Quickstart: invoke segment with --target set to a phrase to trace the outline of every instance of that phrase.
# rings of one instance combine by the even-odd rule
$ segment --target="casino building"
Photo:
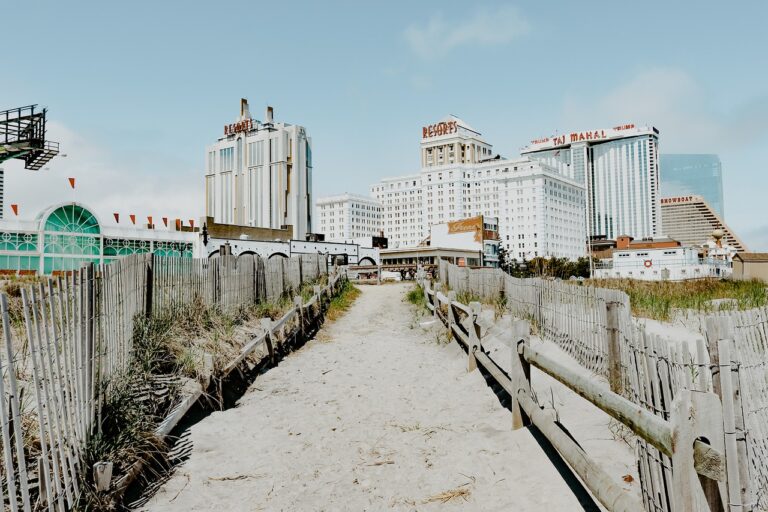
[[[510,256],[519,260],[552,256],[574,259],[586,254],[585,193],[583,185],[568,175],[563,174],[555,167],[531,158],[507,159],[493,153],[493,148],[479,132],[460,119],[452,115],[421,130],[421,168],[418,173],[384,179],[370,187],[371,194],[382,205],[381,220],[384,233],[391,249],[423,245],[433,225],[479,216],[498,219],[498,234],[501,244]]]
[[[653,127],[638,127],[631,123],[608,129],[602,129],[558,135],[535,140],[521,150],[522,155],[557,169],[559,173],[585,186],[587,194],[587,228],[591,236],[602,236],[613,239],[621,235],[628,235],[638,239],[656,237],[663,233],[660,208],[658,130]]]
[[[291,226],[293,239],[304,240],[313,229],[312,214],[312,145],[304,127],[274,121],[272,107],[267,107],[263,122],[251,118],[247,101],[242,98],[239,116],[234,123],[223,126],[223,136],[207,148],[205,187],[206,216],[211,217],[218,223],[272,229],[278,229]]]

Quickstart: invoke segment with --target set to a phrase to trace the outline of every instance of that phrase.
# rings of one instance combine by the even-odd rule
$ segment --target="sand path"
[[[439,344],[434,330],[421,327],[412,306],[403,302],[406,285],[362,286],[362,295],[343,318],[323,328],[316,339],[258,378],[236,408],[212,414],[191,429],[192,455],[142,510],[161,511],[309,511],[436,510],[507,511],[582,510],[578,502],[527,429],[512,431],[509,411],[503,409],[478,372],[466,373],[466,356],[455,343]],[[435,498],[450,489],[466,493],[443,503]]]

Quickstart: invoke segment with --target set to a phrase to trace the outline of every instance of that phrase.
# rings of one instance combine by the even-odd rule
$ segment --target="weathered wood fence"
[[[21,305],[0,293],[0,312],[2,319],[3,349],[0,353],[0,417],[2,462],[0,498],[7,510],[69,510],[77,500],[80,491],[78,482],[86,468],[81,467],[83,450],[100,425],[101,406],[110,377],[126,367],[131,357],[136,316],[157,314],[175,308],[185,307],[196,301],[225,310],[286,296],[328,272],[325,257],[312,255],[265,261],[255,255],[229,256],[206,260],[154,256],[150,254],[129,256],[107,265],[94,265],[21,289]],[[286,324],[309,307],[299,301],[281,321]],[[265,325],[267,341],[279,328]],[[314,302],[321,301],[324,290],[315,289]],[[259,344],[251,342],[251,351]]]
[[[624,414],[630,411],[658,427],[653,437],[648,437],[631,424],[627,424],[638,436],[636,452],[644,509],[650,511],[709,510],[765,510],[768,444],[765,425],[768,414],[768,318],[765,310],[725,313],[709,318],[705,341],[701,339],[695,346],[661,338],[648,332],[632,318],[628,296],[622,292],[542,279],[516,279],[497,269],[468,269],[441,262],[439,276],[443,287],[470,299],[497,302],[515,317],[529,321],[544,339],[554,342],[581,365],[582,374],[559,367],[526,345],[520,347],[521,365],[533,364],[575,390],[626,425]],[[687,459],[660,442],[659,434],[671,431],[678,437],[696,435],[691,442],[702,436],[709,442],[706,448],[701,440]],[[452,304],[441,317],[450,323],[450,314],[469,316],[469,309],[439,292],[427,293],[432,308],[439,312]],[[695,462],[698,474],[707,476],[700,485],[688,485],[689,492],[683,492],[681,477],[693,482],[690,465]],[[596,400],[607,396],[624,404],[625,410],[612,412]],[[607,389],[593,386],[586,392],[575,383],[595,379],[607,379]],[[698,421],[690,424],[680,423],[686,411],[697,411]]]

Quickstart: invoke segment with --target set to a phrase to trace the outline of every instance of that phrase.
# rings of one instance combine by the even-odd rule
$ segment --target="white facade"
[[[512,171],[504,172],[498,182],[500,199],[499,232],[501,242],[511,258],[521,261],[539,257],[559,257],[574,260],[586,255],[585,191],[583,185],[558,173],[555,169],[534,161],[526,161],[512,167]]]
[[[371,195],[381,203],[383,228],[390,248],[415,247],[428,236],[432,225],[479,215],[498,218],[502,244],[515,259],[528,259],[538,256],[552,256],[574,258],[585,255],[586,240],[585,219],[585,195],[583,185],[543,163],[526,158],[512,160],[493,155],[491,145],[484,141],[479,133],[454,116],[450,116],[439,123],[422,129],[421,152],[422,168],[418,174],[384,179],[371,187]]]
[[[206,215],[214,218],[218,223],[278,229],[286,225],[293,226],[293,239],[305,239],[307,233],[312,232],[312,159],[311,140],[304,127],[273,121],[272,107],[268,107],[263,122],[251,118],[246,100],[242,100],[240,115],[235,123],[224,126],[224,136],[207,148],[206,169]]]
[[[324,242],[313,242],[301,240],[278,241],[236,240],[211,238],[206,246],[201,246],[202,252],[201,257],[211,257],[216,255],[224,244],[229,244],[231,253],[236,256],[243,254],[255,254],[266,259],[277,257],[289,257],[302,254],[317,254],[326,255],[330,257],[347,255],[349,265],[377,265],[381,262],[378,248],[365,247],[355,244]]]
[[[314,218],[318,233],[325,234],[326,240],[333,241],[352,240],[376,236],[380,236],[382,229],[382,207],[378,201],[369,197],[346,193],[341,195],[325,197],[317,200]]]
[[[676,281],[703,278],[722,278],[732,275],[731,261],[713,253],[708,258],[699,258],[698,249],[693,247],[672,247],[670,248],[614,250],[612,259],[598,264],[594,272],[594,278],[619,278],[656,281],[665,280]]]
[[[589,233],[594,236],[605,235],[609,240],[625,234],[638,239],[660,236],[663,231],[660,207],[659,182],[658,129],[651,127],[636,127],[633,123],[612,128],[558,135],[533,141],[530,145],[522,149],[522,154],[556,168],[560,173],[584,185],[587,191],[588,209],[587,221]]]

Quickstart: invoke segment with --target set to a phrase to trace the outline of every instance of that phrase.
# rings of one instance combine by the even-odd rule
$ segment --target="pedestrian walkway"
[[[501,406],[478,372],[466,372],[466,354],[454,343],[439,338],[437,326],[422,327],[431,317],[417,318],[414,307],[403,301],[407,285],[361,286],[362,294],[344,317],[320,330],[318,337],[257,379],[235,409],[214,413],[191,428],[192,455],[143,509],[154,511],[365,511],[384,510],[405,511],[456,510],[479,511],[561,511],[583,509],[528,429],[511,431],[511,414]]]

